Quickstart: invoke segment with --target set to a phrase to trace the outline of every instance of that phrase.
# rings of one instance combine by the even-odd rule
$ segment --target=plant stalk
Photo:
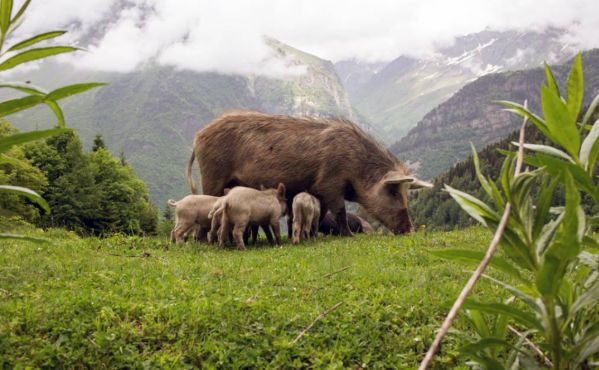
[[[511,204],[507,202],[499,224],[495,232],[494,236],[484,257],[462,290],[445,319],[440,330],[426,354],[420,365],[419,370],[426,370],[431,365],[433,358],[438,351],[443,339],[448,332],[453,322],[468,296],[476,283],[480,278],[490,262],[498,246],[508,221],[511,210]],[[519,176],[522,165],[524,154],[524,145],[525,126],[528,118],[524,118],[520,131],[519,140],[519,147],[518,154],[514,176]],[[524,107],[526,108],[528,102],[524,101]]]

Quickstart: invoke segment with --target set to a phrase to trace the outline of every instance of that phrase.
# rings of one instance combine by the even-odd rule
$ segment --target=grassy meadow
[[[116,236],[104,239],[82,238],[62,230],[28,233],[46,238],[50,242],[41,244],[24,241],[3,241],[0,245],[0,368],[328,368],[414,368],[422,358],[447,310],[468,277],[469,266],[436,258],[427,251],[451,247],[483,249],[491,237],[483,229],[471,228],[454,232],[420,232],[412,236],[358,235],[352,238],[326,237],[296,247],[287,242],[281,249],[264,245],[250,248],[246,252],[193,243],[172,246],[165,239]],[[464,359],[457,358],[457,348],[463,343],[459,335],[470,335],[462,319],[455,328],[466,333],[455,333],[447,338],[433,368],[464,368]],[[475,291],[495,298],[495,287],[483,281]],[[334,310],[315,323],[304,335],[295,340],[319,315],[335,306]]]

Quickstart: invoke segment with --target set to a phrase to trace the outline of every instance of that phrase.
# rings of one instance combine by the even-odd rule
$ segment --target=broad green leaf
[[[479,182],[487,194],[492,197],[493,193],[488,181],[487,180],[482,174],[480,168],[480,164],[478,156],[475,148],[473,143],[471,141],[470,143],[473,161],[474,166],[476,175],[479,181]]]
[[[506,157],[502,165],[500,176],[500,181],[503,191],[503,193],[506,197],[508,202],[511,202],[511,179],[513,174],[511,170],[514,157],[510,156],[511,157]]]
[[[529,328],[535,328],[538,330],[542,331],[543,329],[542,323],[537,320],[533,314],[527,313],[511,305],[507,305],[502,303],[483,303],[468,299],[463,306],[468,309],[474,309],[492,314],[500,314],[509,316],[521,324]]]
[[[589,121],[592,116],[592,115],[599,105],[599,93],[593,100],[590,105],[584,116],[582,123],[584,125],[586,125]]]
[[[45,102],[51,109],[54,113],[57,118],[58,122],[58,124],[57,122],[58,127],[64,128],[65,127],[65,123],[64,116],[62,110],[58,104],[55,101],[47,100]]]
[[[544,71],[545,71],[547,87],[551,89],[558,97],[561,96],[559,89],[553,74],[548,64],[544,62]]]
[[[30,49],[22,52],[9,58],[1,63],[0,64],[0,71],[11,69],[20,64],[56,55],[64,53],[71,52],[78,50],[78,48],[67,46],[49,46],[51,47],[38,48]]]
[[[491,338],[487,337],[488,338],[483,338],[476,342],[470,343],[465,345],[458,349],[459,352],[465,354],[472,354],[483,351],[489,348],[494,347],[510,347],[509,343],[504,340],[495,338]]]
[[[465,211],[472,217],[484,225],[486,225],[486,219],[497,220],[498,218],[497,214],[487,205],[483,202],[476,198],[468,194],[455,189],[448,185],[445,185],[445,190],[449,193],[452,198],[454,198],[464,211]]]
[[[543,86],[541,90],[542,108],[547,128],[551,135],[550,139],[564,148],[575,160],[577,159],[580,145],[580,135],[575,120],[572,120],[568,112],[568,108],[561,98],[547,87]]]
[[[511,285],[501,281],[489,276],[489,275],[484,274],[481,276],[503,287],[507,290],[513,295],[523,301],[535,311],[537,312],[541,312],[541,308],[537,302],[536,299],[517,288]]]
[[[64,133],[71,131],[70,129],[66,128],[53,128],[53,129],[38,131],[32,131],[14,134],[0,138],[0,153],[7,152],[12,146],[23,144],[27,142],[47,138],[47,137]]]
[[[580,161],[583,165],[587,171],[592,172],[599,153],[599,120],[597,120],[584,140],[581,147],[580,154]]]
[[[12,12],[13,0],[1,0],[0,7],[0,31],[2,34],[2,39],[3,41],[6,37],[7,32],[10,25],[10,19]]]
[[[568,94],[567,106],[571,119],[576,123],[582,106],[584,89],[583,73],[582,58],[581,53],[578,53],[574,60],[567,82]]]
[[[545,297],[552,298],[556,296],[560,288],[561,283],[566,273],[567,265],[577,257],[581,249],[585,225],[584,213],[580,205],[580,195],[578,190],[570,173],[566,172],[563,177],[566,199],[565,205],[564,218],[556,233],[554,240],[547,249],[536,277],[536,285],[539,292]]]
[[[83,83],[70,85],[62,87],[52,91],[48,94],[46,99],[49,100],[55,101],[77,94],[84,92],[93,88],[106,85],[106,83],[98,83],[94,82],[92,83]]]
[[[43,208],[46,212],[50,212],[50,209],[47,203],[39,194],[32,190],[27,188],[17,186],[5,185],[0,185],[0,192],[11,193],[27,197],[31,201],[36,203]]]
[[[42,41],[57,37],[63,35],[67,31],[52,31],[36,35],[28,39],[22,41],[14,45],[7,50],[12,51],[19,50],[23,48],[28,47]]]
[[[488,181],[490,187],[492,191],[492,198],[493,198],[498,209],[498,212],[504,212],[505,202],[497,186],[493,180],[489,178]]]
[[[573,176],[576,183],[586,192],[591,195],[596,203],[599,203],[599,190],[595,185],[592,177],[581,167],[558,159],[554,157],[540,153],[533,156],[525,156],[525,163],[538,167],[544,167],[544,170],[553,177],[561,177],[567,172]]]
[[[37,243],[48,243],[48,240],[40,238],[32,237],[21,235],[16,234],[0,233],[0,240],[8,240],[6,239],[18,240],[29,241]]]
[[[471,321],[475,329],[479,336],[483,337],[490,337],[491,333],[487,323],[484,318],[481,312],[477,310],[466,310],[466,313]]]
[[[458,249],[443,249],[441,250],[436,250],[428,251],[435,256],[450,260],[454,260],[466,262],[478,263],[484,258],[485,254],[483,251],[479,251]],[[523,282],[527,282],[523,278],[518,270],[511,263],[500,257],[494,255],[490,262],[490,266],[495,268]]]
[[[37,95],[32,95],[24,97],[1,102],[0,105],[0,117],[4,117],[4,116],[28,109],[37,105],[43,102],[43,96]]]
[[[527,109],[523,105],[509,101],[497,101],[495,102],[508,108],[505,110],[516,114],[531,121],[544,135],[550,138],[552,136],[548,129],[546,123],[538,116]]]
[[[535,247],[537,256],[541,257],[544,255],[547,248],[550,244],[558,228],[563,220],[565,213],[561,213],[555,220],[552,220],[545,224],[544,225],[540,233],[535,240]]]
[[[535,218],[532,235],[533,236],[533,240],[538,238],[541,233],[543,229],[550,210],[553,198],[554,192],[556,188],[559,180],[555,178],[548,183],[544,182],[542,187],[541,187],[539,196],[537,202],[537,206],[535,214]]]
[[[554,156],[565,160],[574,163],[574,160],[566,153],[556,148],[550,146],[537,144],[530,144],[526,143],[522,145],[526,149]],[[519,143],[516,142],[511,143],[519,148]]]
[[[19,82],[5,82],[0,84],[0,88],[11,88],[28,94],[35,95],[46,95],[47,91],[39,87],[27,83]]]

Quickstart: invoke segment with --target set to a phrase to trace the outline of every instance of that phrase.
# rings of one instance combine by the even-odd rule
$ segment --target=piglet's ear
[[[277,189],[277,196],[284,198],[285,196],[285,190],[286,192],[285,185],[283,183],[279,183]]]
[[[225,196],[226,195],[227,195],[231,189],[229,188],[224,188],[223,192]]]

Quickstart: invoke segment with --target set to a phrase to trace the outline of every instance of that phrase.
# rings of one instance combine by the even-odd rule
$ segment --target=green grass
[[[484,248],[490,236],[480,228],[455,232],[420,233],[407,237],[361,235],[350,238],[325,237],[299,246],[286,245],[282,248],[254,247],[245,252],[197,244],[172,245],[159,238],[114,237],[106,239],[81,239],[71,233],[55,230],[42,234],[51,244],[5,241],[0,244],[0,368],[24,367],[63,368],[195,368],[414,368],[422,358],[447,310],[468,276],[469,267],[434,258],[426,250],[450,247]],[[458,336],[447,336],[435,368],[463,367],[463,359],[457,358]],[[293,339],[320,314],[340,302],[340,306],[321,320],[294,344]],[[495,296],[495,288],[484,283],[476,289]]]

